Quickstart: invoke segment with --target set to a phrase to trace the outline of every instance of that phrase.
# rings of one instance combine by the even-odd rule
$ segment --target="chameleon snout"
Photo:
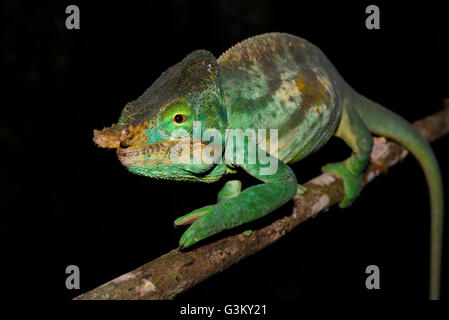
[[[100,147],[105,148],[117,149],[118,148],[126,148],[129,146],[134,134],[132,129],[128,127],[121,127],[111,126],[113,127],[108,127],[101,130],[94,130],[93,142]]]

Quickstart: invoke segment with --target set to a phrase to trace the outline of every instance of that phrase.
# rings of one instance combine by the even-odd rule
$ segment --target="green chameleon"
[[[414,154],[423,168],[427,179],[431,202],[431,270],[430,299],[439,299],[442,236],[443,202],[442,182],[437,161],[428,143],[412,125],[397,115],[359,94],[346,83],[320,49],[304,39],[284,33],[271,33],[252,37],[232,47],[217,59],[207,50],[196,50],[166,71],[136,100],[125,105],[118,122],[110,127],[94,131],[94,141],[99,147],[116,148],[119,161],[133,173],[154,178],[189,181],[214,182],[240,168],[264,183],[241,190],[241,182],[237,180],[228,181],[218,194],[218,203],[203,207],[175,220],[175,226],[192,224],[180,238],[180,247],[188,247],[223,230],[233,228],[261,217],[278,208],[298,194],[305,192],[305,188],[298,184],[294,173],[287,164],[297,162],[320,148],[333,136],[340,138],[353,150],[351,156],[342,162],[328,164],[321,170],[339,175],[344,181],[345,195],[339,206],[348,208],[360,192],[364,172],[369,162],[373,142],[371,132],[397,141]],[[261,172],[268,164],[258,160],[250,161],[247,155],[239,164],[220,161],[194,163],[190,162],[178,163],[171,160],[171,150],[186,136],[173,139],[172,134],[179,128],[193,141],[199,141],[202,147],[209,145],[199,139],[206,129],[217,129],[222,138],[212,142],[225,150],[229,142],[226,138],[226,129],[277,129],[278,146],[276,157],[259,143],[256,147],[258,153],[265,153],[278,169],[269,174]],[[194,121],[201,124],[200,130],[195,130]],[[248,147],[250,139],[243,139],[244,147]]]

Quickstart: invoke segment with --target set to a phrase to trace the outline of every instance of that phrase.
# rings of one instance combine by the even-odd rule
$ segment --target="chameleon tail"
[[[430,263],[430,299],[435,300],[439,299],[440,291],[441,264],[443,229],[443,221],[444,205],[442,180],[437,160],[429,144],[419,132],[408,122],[401,117],[376,103],[360,95],[360,100],[356,104],[357,110],[360,116],[372,133],[390,138],[398,142],[411,152],[417,159],[422,167],[425,174],[428,186],[431,204],[431,239],[430,248],[431,252]]]

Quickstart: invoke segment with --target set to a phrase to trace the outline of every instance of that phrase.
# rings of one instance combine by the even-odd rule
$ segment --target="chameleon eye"
[[[186,116],[185,116],[182,114],[176,114],[174,117],[174,121],[179,124],[182,123],[186,121]]]

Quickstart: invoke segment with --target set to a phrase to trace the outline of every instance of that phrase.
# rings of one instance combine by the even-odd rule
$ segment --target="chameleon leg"
[[[342,208],[350,206],[355,199],[359,194],[361,190],[361,185],[364,175],[364,171],[369,163],[371,150],[373,143],[371,133],[362,120],[355,109],[348,105],[344,105],[342,116],[339,126],[334,136],[341,138],[353,151],[351,156],[344,161],[325,165],[322,169],[323,172],[331,172],[341,177],[344,181],[345,193],[343,200],[338,205]]]
[[[181,247],[188,247],[203,239],[209,237],[226,229],[230,229],[261,217],[276,209],[292,198],[296,194],[298,185],[293,171],[284,163],[276,158],[271,157],[277,164],[276,170],[268,174],[262,170],[263,165],[258,162],[249,165],[246,161],[242,168],[250,174],[265,183],[253,186],[232,197],[222,196],[219,193],[219,201],[216,205],[211,205],[195,210],[186,216],[200,216],[187,230],[182,236],[179,243]],[[236,191],[237,183],[232,182],[221,191],[222,195],[231,193]],[[226,198],[226,202],[220,199]]]
[[[227,200],[236,196],[240,194],[242,186],[242,185],[241,181],[237,180],[229,180],[231,181],[227,181],[223,187],[219,192],[217,196],[217,202],[219,203]]]
[[[241,191],[242,185],[241,181],[237,180],[229,180],[225,184],[219,192],[217,196],[217,203],[223,202],[238,195]],[[206,212],[202,211],[195,210],[195,211],[188,214],[184,216],[177,218],[174,223],[176,228],[178,226],[191,224],[204,214]]]
[[[219,192],[217,196],[217,203],[222,202],[232,198],[240,194],[241,192],[242,185],[241,181],[237,180],[231,180],[227,182],[226,182],[222,189]],[[247,230],[242,233],[246,236],[250,236],[252,232],[252,230]]]

